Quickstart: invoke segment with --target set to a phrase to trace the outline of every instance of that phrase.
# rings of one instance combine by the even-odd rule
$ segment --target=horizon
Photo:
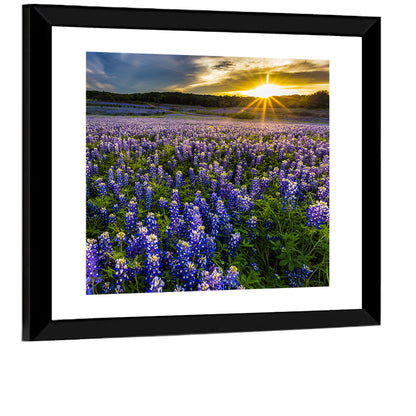
[[[155,90],[150,91],[138,92],[124,93],[92,89],[87,89],[88,92],[106,93],[110,94],[123,95],[148,94],[157,94],[170,93],[196,95],[206,96],[225,97],[231,97],[254,98],[262,98],[261,96],[257,96],[238,94],[213,94],[191,93],[187,93],[175,91],[153,91]],[[325,92],[330,95],[328,90],[319,90],[312,93],[304,94],[290,94],[274,95],[269,97],[284,97],[305,96],[312,95],[317,92]]]

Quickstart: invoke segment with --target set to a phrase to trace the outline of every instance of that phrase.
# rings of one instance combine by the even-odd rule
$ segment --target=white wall
[[[198,3],[191,0],[99,1],[64,1],[68,4],[167,8],[179,8],[382,16],[383,104],[382,143],[383,169],[382,323],[381,327],[237,334],[25,343],[21,342],[21,186],[21,1],[3,0],[1,7],[1,93],[1,187],[0,272],[2,283],[0,291],[1,342],[0,368],[0,412],[5,415],[31,414],[36,415],[199,415],[294,415],[415,415],[414,392],[415,355],[414,326],[414,299],[416,274],[412,262],[414,255],[414,169],[415,135],[413,106],[416,91],[414,87],[415,49],[414,19],[410,1],[315,1],[214,0]],[[57,2],[37,1],[44,4]]]

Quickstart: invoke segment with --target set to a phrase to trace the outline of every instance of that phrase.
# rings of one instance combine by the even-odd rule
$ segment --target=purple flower
[[[151,186],[147,186],[145,189],[145,208],[146,210],[150,210],[152,206],[153,196],[153,190]]]
[[[257,226],[258,221],[256,216],[252,216],[249,220],[246,221],[247,226],[252,229],[255,229]]]
[[[107,190],[106,184],[104,182],[100,182],[99,184],[98,182],[97,188],[99,195],[99,196],[103,197],[108,195]]]
[[[307,226],[318,228],[316,229],[321,229],[321,226],[329,221],[329,207],[325,201],[319,201],[315,204],[308,207],[306,215],[308,219]]]
[[[116,279],[116,285],[120,285],[126,281],[129,280],[128,268],[128,264],[126,259],[122,258],[116,260],[114,271],[115,271],[114,276]]]
[[[130,211],[126,213],[125,218],[125,230],[127,234],[132,234],[135,232],[136,228],[136,216]]]
[[[99,270],[99,256],[97,242],[93,239],[87,240],[86,253],[86,293],[89,295],[93,293],[93,287],[102,281],[101,273],[100,275]]]
[[[168,207],[168,202],[164,197],[160,197],[158,201],[159,207],[162,209],[164,209]]]
[[[239,232],[235,232],[237,233],[232,234],[229,240],[228,245],[229,252],[231,257],[234,257],[236,250],[240,242],[241,238],[241,236]]]
[[[286,275],[288,276],[289,286],[292,287],[299,287],[303,286],[303,284],[309,277],[312,272],[306,265],[304,265],[300,268],[300,267],[296,268],[292,271],[285,271]]]
[[[175,180],[175,186],[178,188],[182,187],[184,185],[182,172],[181,171],[177,171],[176,173]]]

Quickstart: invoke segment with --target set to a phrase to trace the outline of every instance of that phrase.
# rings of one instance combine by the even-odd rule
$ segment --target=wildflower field
[[[329,129],[327,124],[277,123],[226,119],[87,116],[86,149],[86,213],[87,217],[86,272],[86,292],[91,294],[273,288],[329,285]]]

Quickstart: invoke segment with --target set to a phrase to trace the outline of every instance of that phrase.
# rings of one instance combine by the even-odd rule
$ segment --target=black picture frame
[[[22,336],[25,341],[114,337],[191,334],[361,326],[380,324],[380,29],[381,17],[370,17],[205,11],[112,8],[39,5],[23,5],[23,327]],[[204,31],[266,33],[343,36],[354,36],[362,38],[362,138],[362,188],[362,309],[258,313],[82,319],[68,320],[52,320],[52,133],[51,125],[52,93],[52,26]],[[36,145],[40,139],[43,146]]]

